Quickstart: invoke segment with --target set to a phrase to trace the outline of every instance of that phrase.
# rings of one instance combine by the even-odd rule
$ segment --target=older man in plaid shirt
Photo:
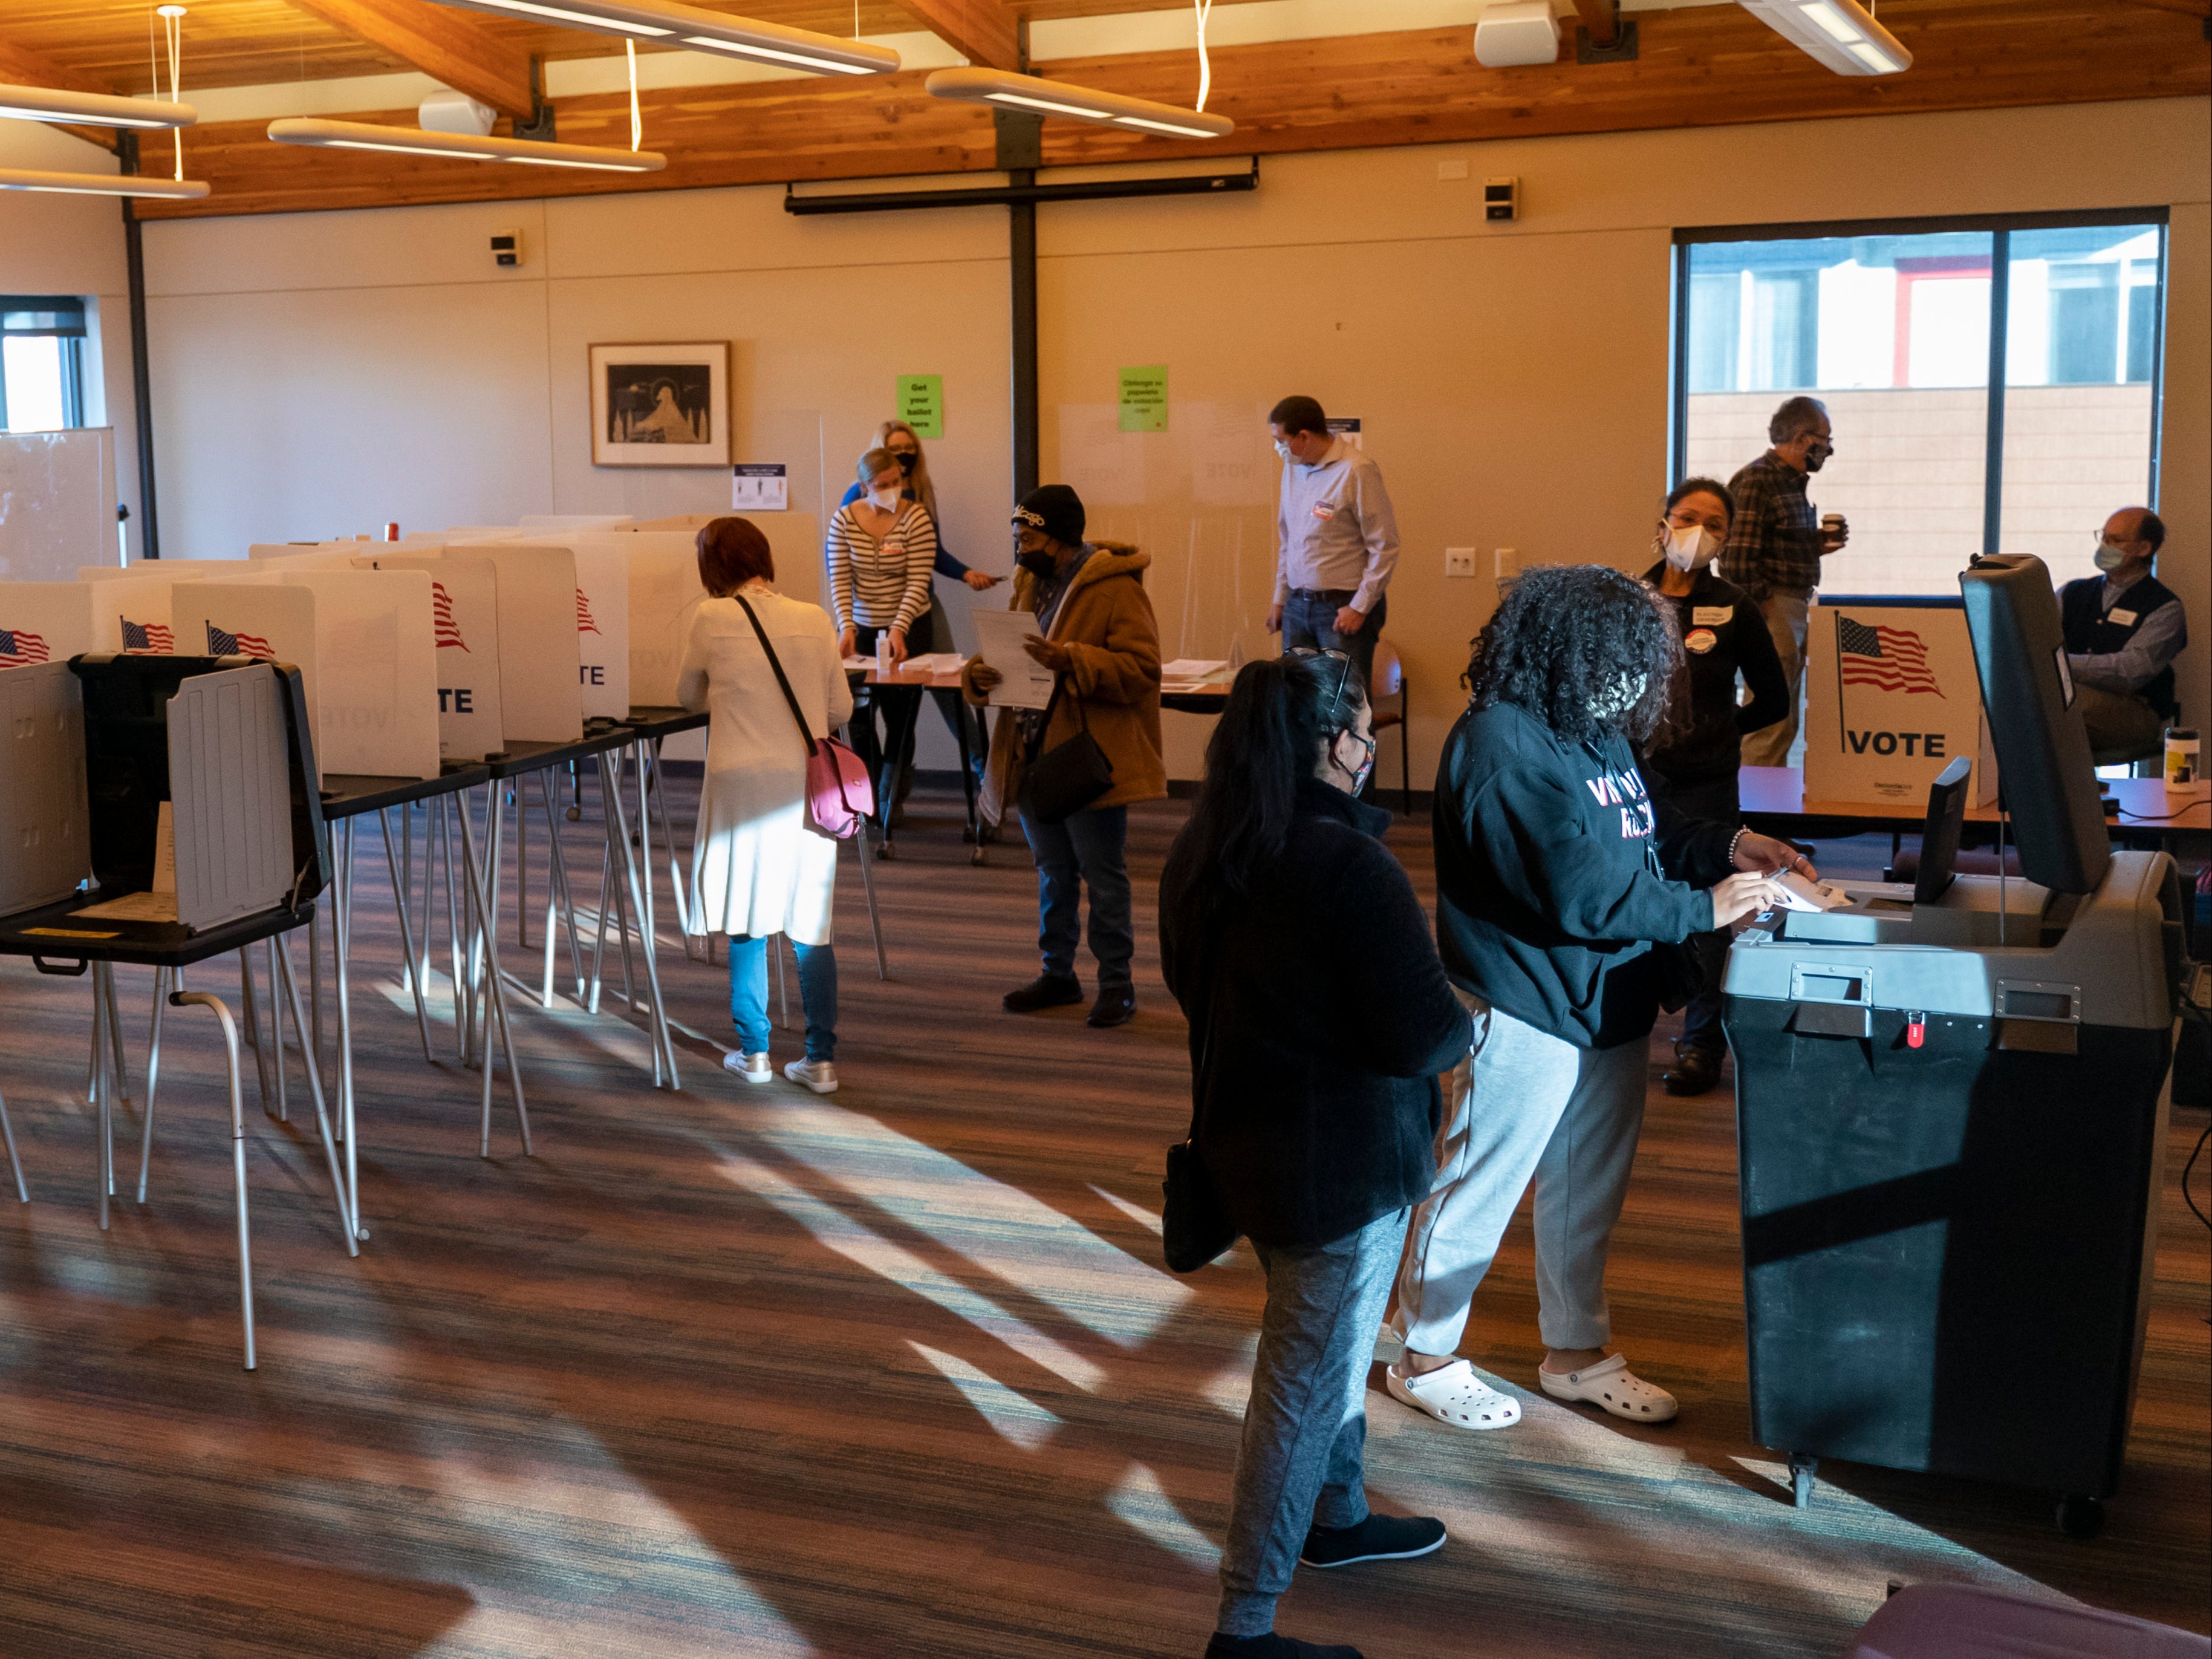
[[[1743,589],[1759,605],[1788,681],[1787,714],[1780,721],[1746,735],[1741,743],[1743,765],[1784,765],[1797,733],[1809,609],[1819,584],[1820,559],[1844,546],[1849,532],[1839,518],[1834,528],[1823,528],[1807,494],[1808,479],[1833,452],[1832,428],[1825,404],[1812,397],[1796,396],[1784,402],[1769,422],[1770,450],[1735,474],[1729,483],[1737,506],[1719,562],[1723,576]]]

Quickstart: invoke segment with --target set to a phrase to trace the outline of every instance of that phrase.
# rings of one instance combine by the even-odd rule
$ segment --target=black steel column
[[[129,314],[140,496],[139,519],[142,558],[160,558],[145,289],[141,222],[136,218],[131,198],[121,198],[125,235]],[[118,171],[136,174],[139,170],[138,134],[126,131],[118,134]]]
[[[2008,320],[2009,231],[1999,230],[1992,233],[1989,319],[1990,337],[1985,440],[1984,514],[1982,550],[1985,556],[2000,553],[2004,453]]]
[[[1011,300],[1011,364],[1013,492],[1018,500],[1038,484],[1040,467],[1036,203],[1025,201],[1009,204],[1009,256]],[[1042,118],[996,109],[997,161],[1016,185],[1033,185],[1041,160]]]

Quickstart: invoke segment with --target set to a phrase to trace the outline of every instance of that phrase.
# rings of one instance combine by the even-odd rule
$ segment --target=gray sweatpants
[[[1541,1338],[1553,1349],[1601,1347],[1609,1340],[1609,1313],[1602,1280],[1610,1233],[1621,1211],[1640,1128],[1645,1091],[1648,1042],[1642,1039],[1601,1050],[1584,1049],[1528,1025],[1462,991],[1475,1017],[1474,1051],[1446,1080],[1435,1186],[1416,1212],[1399,1285],[1397,1321],[1409,1349],[1432,1356],[1455,1353],[1463,1335],[1473,1297],[1494,1258],[1498,1242],[1533,1175],[1535,1258]]]
[[[1374,1342],[1406,1235],[1409,1212],[1400,1209],[1326,1246],[1255,1249],[1267,1283],[1261,1331],[1235,1472],[1231,1514],[1219,1571],[1223,1588],[1217,1628],[1230,1635],[1249,1638],[1272,1631],[1277,1598],[1288,1589],[1310,1527],[1340,1528],[1358,1525],[1370,1513],[1364,1490],[1364,1390]]]

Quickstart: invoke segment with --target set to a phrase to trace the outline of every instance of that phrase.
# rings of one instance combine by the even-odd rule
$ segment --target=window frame
[[[1668,458],[1669,471],[1664,488],[1684,475],[1686,464],[1690,338],[1690,250],[1707,244],[1968,233],[1990,234],[1990,364],[1985,376],[1986,398],[1982,550],[1985,556],[1999,550],[2003,487],[2011,233],[2106,226],[2152,226],[2158,233],[2159,258],[2149,378],[2151,412],[2146,504],[2156,509],[2160,494],[2166,294],[2170,251],[2170,210],[2166,205],[2069,211],[1680,227],[1672,231],[1670,380]]]
[[[60,370],[60,393],[63,430],[82,429],[85,424],[84,346],[92,328],[93,302],[78,295],[0,294],[0,340],[11,337],[56,338]],[[6,316],[17,313],[46,314],[58,319],[48,327],[9,327]],[[0,434],[9,430],[4,362],[0,362]]]

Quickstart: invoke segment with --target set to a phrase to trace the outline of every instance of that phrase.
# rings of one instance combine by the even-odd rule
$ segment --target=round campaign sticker
[[[1691,652],[1702,654],[1712,649],[1717,643],[1717,635],[1711,629],[1699,628],[1692,630],[1684,639],[1685,647]]]

